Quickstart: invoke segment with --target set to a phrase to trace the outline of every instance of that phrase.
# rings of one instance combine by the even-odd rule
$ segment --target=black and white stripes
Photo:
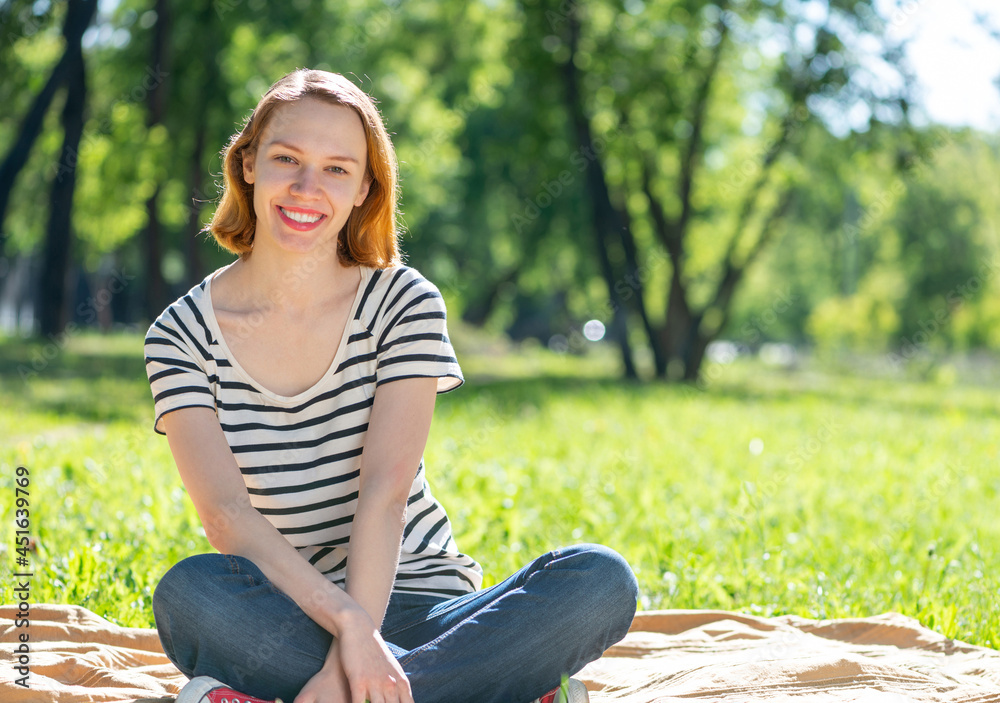
[[[347,327],[330,370],[313,387],[294,396],[280,396],[261,387],[240,366],[227,347],[211,306],[211,275],[168,308],[150,327],[145,342],[146,367],[154,399],[155,430],[162,434],[160,420],[164,414],[184,407],[203,406],[215,409],[250,494],[251,502],[313,565],[335,583],[344,585],[348,543],[359,490],[359,466],[375,392],[384,383],[410,377],[437,377],[439,394],[457,388],[465,381],[447,333],[445,305],[436,287],[413,268],[376,269],[361,267],[362,279]],[[473,559],[458,552],[445,511],[432,495],[421,463],[414,470],[395,591],[452,596],[479,589],[483,571]]]

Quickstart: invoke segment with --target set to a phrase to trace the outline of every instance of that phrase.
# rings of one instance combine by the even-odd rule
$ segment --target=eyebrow
[[[299,153],[303,153],[301,149],[291,143],[279,140],[275,140],[267,144],[267,148],[280,147]],[[330,155],[327,160],[338,161],[344,161],[351,162],[355,164],[361,163],[353,157],[345,155]]]

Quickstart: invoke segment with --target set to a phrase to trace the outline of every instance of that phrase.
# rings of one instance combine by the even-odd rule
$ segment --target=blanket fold
[[[792,616],[765,618],[723,611],[662,610],[638,613],[627,637],[577,675],[590,688],[592,703],[707,700],[716,701],[795,701],[799,703],[829,703],[864,700],[879,703],[929,702],[968,703],[1000,703],[1000,652],[946,638],[895,612],[866,618],[819,621]],[[120,627],[82,607],[66,605],[32,605],[29,629],[15,627],[16,606],[0,606],[0,648],[5,662],[0,672],[0,700],[8,703],[170,703],[187,679],[164,655],[155,629]],[[16,670],[18,635],[26,631],[30,634],[28,689],[18,684],[21,674]]]

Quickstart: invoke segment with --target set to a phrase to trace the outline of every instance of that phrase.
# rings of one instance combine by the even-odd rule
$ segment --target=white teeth
[[[285,216],[297,222],[304,223],[314,223],[321,219],[324,215],[308,215],[304,213],[291,212],[279,206],[279,208]]]

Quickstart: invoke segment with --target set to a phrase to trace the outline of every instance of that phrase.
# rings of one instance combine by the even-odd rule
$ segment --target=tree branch
[[[780,200],[771,211],[762,226],[761,233],[748,254],[738,266],[734,261],[727,259],[723,275],[712,301],[705,309],[713,307],[721,311],[724,316],[720,328],[728,318],[729,305],[737,285],[750,265],[763,249],[768,242],[772,238],[778,222],[786,215],[793,201],[793,191],[790,189],[785,191]]]
[[[727,269],[736,266],[735,258],[739,243],[753,213],[756,209],[760,194],[770,175],[771,169],[788,143],[792,129],[793,119],[797,106],[794,102],[782,123],[782,129],[780,134],[766,154],[761,166],[760,174],[744,200],[734,231],[725,255],[723,261]]]
[[[728,27],[723,19],[724,14],[720,13],[717,28],[719,39],[713,50],[711,58],[695,97],[691,121],[692,131],[687,143],[687,148],[683,155],[680,166],[678,195],[681,206],[681,210],[674,227],[681,238],[692,213],[691,196],[697,159],[702,149],[702,135],[711,88],[718,73],[722,52],[728,33]],[[725,10],[726,3],[722,1],[720,9]]]
[[[652,192],[652,169],[648,159],[643,154],[642,179],[642,191],[646,197],[649,204],[650,212],[654,227],[654,231],[670,256],[673,265],[679,267],[681,262],[682,247],[673,224],[668,219],[662,205]]]

